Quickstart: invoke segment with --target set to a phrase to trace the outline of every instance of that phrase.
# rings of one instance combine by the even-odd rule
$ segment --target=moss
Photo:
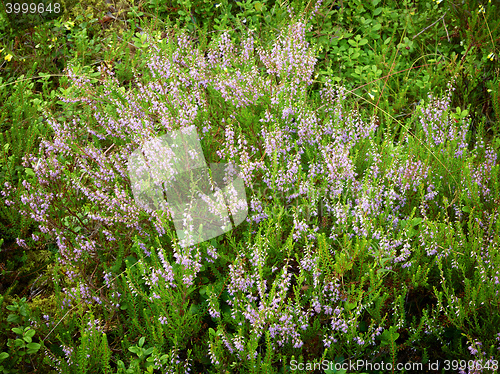
[[[27,274],[40,269],[41,266],[49,261],[51,256],[51,252],[47,250],[31,250],[27,252],[27,261],[23,268],[23,273]]]
[[[39,311],[42,315],[46,314],[51,315],[55,315],[57,312],[57,305],[55,297],[56,295],[52,294],[47,297],[37,296],[32,299],[29,303],[30,308],[32,312]]]
[[[80,2],[73,7],[70,12],[72,18],[76,18],[79,15],[81,15],[88,19],[100,18],[104,16],[104,15],[108,10],[109,5],[107,5],[105,0],[85,0]]]

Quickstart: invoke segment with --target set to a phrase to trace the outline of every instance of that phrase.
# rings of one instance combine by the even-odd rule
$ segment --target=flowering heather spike
[[[313,55],[312,50],[308,48],[309,44],[305,39],[305,24],[301,22],[297,22],[290,25],[286,32],[282,32],[274,46],[271,53],[269,53],[261,48],[258,49],[258,53],[269,74],[274,74],[280,78],[290,78],[293,83],[298,84],[302,82],[308,84],[312,83],[312,76],[316,59]],[[293,87],[291,92],[296,93],[296,91]]]

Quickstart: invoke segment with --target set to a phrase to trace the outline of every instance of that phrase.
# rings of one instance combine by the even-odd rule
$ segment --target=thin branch
[[[446,29],[446,25],[444,19],[443,20],[443,24],[447,35],[447,39],[449,43],[450,41],[450,39],[447,28]]]
[[[439,22],[445,17],[447,13],[445,11],[445,14],[439,19],[432,24],[423,29],[423,30],[416,35],[412,37],[414,38],[411,39],[414,39],[421,34]]]

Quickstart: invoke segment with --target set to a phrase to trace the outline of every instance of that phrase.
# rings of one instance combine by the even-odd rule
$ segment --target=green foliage
[[[495,124],[492,119],[493,107],[498,104],[493,97],[499,89],[491,81],[498,78],[498,73],[495,69],[498,53],[493,42],[498,38],[498,17],[495,17],[497,4],[489,3],[482,8],[478,1],[468,1],[459,5],[452,2],[431,3],[426,1],[417,3],[406,1],[395,7],[388,2],[377,0],[367,2],[354,0],[343,8],[336,9],[327,3],[322,8],[321,16],[313,18],[311,22],[314,27],[309,34],[317,43],[319,55],[319,81],[330,79],[335,82],[341,82],[353,91],[367,108],[375,104],[380,106],[373,109],[374,113],[389,111],[406,117],[410,114],[403,109],[417,101],[429,91],[436,93],[444,90],[445,76],[450,77],[461,71],[461,77],[457,88],[461,94],[457,104],[472,103],[473,118],[486,117],[487,124]],[[395,99],[385,103],[384,95],[388,94]],[[494,126],[489,125],[491,130],[498,131]],[[479,28],[479,24],[489,26]],[[462,55],[461,61],[456,60]],[[436,20],[430,24],[429,20]]]
[[[29,363],[44,344],[34,341],[36,330],[29,326],[23,327],[29,322],[31,313],[25,297],[4,307],[10,311],[5,321],[0,318],[0,329],[5,330],[10,329],[9,333],[3,331],[1,336],[5,335],[7,339],[6,345],[8,351],[0,352],[0,372],[5,374],[17,372],[16,368],[22,367]],[[0,300],[0,308],[3,309],[3,296]],[[9,328],[13,325],[17,326]]]
[[[31,329],[29,326],[23,329],[19,328],[12,328],[13,332],[22,337],[23,338],[18,338],[9,342],[8,346],[19,351],[18,353],[21,357],[27,354],[31,354],[35,353],[40,349],[41,345],[38,343],[32,342],[32,339],[35,334],[35,330]]]
[[[5,239],[10,241],[18,237],[24,237],[32,221],[19,213],[18,204],[19,199],[18,195],[23,179],[30,180],[34,174],[32,169],[23,166],[23,158],[31,153],[36,153],[39,141],[38,136],[45,135],[46,131],[42,123],[41,109],[43,105],[38,95],[33,93],[34,83],[28,78],[21,76],[18,80],[10,79],[4,81],[0,76],[0,86],[8,87],[12,90],[1,90],[0,99],[3,103],[3,109],[0,115],[0,120],[3,124],[0,134],[0,189],[6,192],[10,204],[1,204],[0,209],[0,230],[3,234]]]
[[[500,111],[496,6],[471,0],[463,2],[358,1],[325,1],[311,18],[316,1],[268,1],[146,0],[139,3],[120,1],[109,24],[102,22],[107,4],[85,1],[72,15],[53,20],[16,39],[2,38],[1,78],[0,189],[13,204],[0,204],[0,245],[12,250],[15,238],[24,239],[29,250],[1,254],[0,268],[10,279],[0,300],[0,372],[11,373],[37,366],[69,373],[141,373],[198,371],[207,372],[277,373],[290,371],[290,358],[303,362],[346,362],[346,357],[376,357],[377,362],[429,361],[449,357],[469,357],[473,346],[489,356],[497,355],[499,318],[498,285],[500,221],[497,216],[500,185],[498,122]],[[23,165],[23,155],[36,154],[40,139],[52,137],[45,117],[53,117],[62,123],[79,116],[90,129],[94,111],[59,100],[58,95],[74,98],[86,94],[103,99],[107,114],[119,116],[110,99],[125,102],[125,92],[137,92],[137,76],[152,79],[144,72],[149,48],[161,39],[164,57],[171,60],[177,29],[186,29],[201,51],[215,44],[226,29],[236,44],[248,30],[254,31],[258,48],[270,49],[280,27],[303,16],[309,27],[307,37],[317,58],[315,84],[301,87],[292,108],[304,108],[303,116],[317,119],[339,133],[351,124],[344,114],[355,107],[363,116],[380,115],[378,130],[368,139],[359,139],[347,152],[357,174],[357,183],[347,184],[337,197],[330,193],[331,182],[308,177],[313,163],[327,156],[315,148],[299,144],[297,133],[289,153],[298,155],[297,180],[283,187],[283,177],[291,168],[278,151],[266,154],[262,128],[277,133],[292,124],[284,119],[281,105],[273,110],[270,96],[241,109],[229,104],[219,90],[200,88],[200,97],[212,110],[196,119],[201,123],[212,122],[213,127],[201,142],[208,162],[216,162],[229,125],[234,131],[234,141],[256,149],[249,159],[273,171],[269,184],[257,173],[247,194],[249,201],[261,203],[264,220],[249,220],[231,233],[191,248],[179,248],[170,221],[162,221],[167,232],[161,238],[152,233],[151,217],[142,213],[140,238],[129,226],[107,224],[117,240],[62,267],[57,261],[46,273],[55,279],[51,299],[9,301],[22,267],[34,269],[32,251],[44,246],[57,253],[55,243],[35,242],[30,234],[40,234],[28,216],[20,215],[20,196],[23,181],[38,183],[34,168]],[[50,212],[51,223],[59,230],[105,242],[101,225],[92,226],[90,216],[99,214],[99,208],[62,184],[53,191],[64,195]],[[456,90],[447,109],[433,109],[426,93],[443,91],[450,77],[455,77]],[[59,74],[69,65],[95,85],[96,92],[80,92]],[[263,86],[275,80],[286,86],[286,77],[266,76],[261,62],[253,66],[227,66],[228,78],[239,68],[249,74],[254,66],[263,76]],[[318,94],[328,80],[346,85],[349,99],[333,103],[332,90]],[[63,156],[64,176],[72,181],[92,181]],[[95,65],[102,64],[115,72],[118,84],[110,89]],[[383,197],[391,196],[377,210],[353,211],[358,199],[366,199],[366,208]],[[88,142],[103,150],[113,147],[107,139],[89,138]],[[197,269],[189,261],[207,260],[209,250],[219,255]],[[290,331],[280,336],[281,318],[291,318]],[[269,113],[278,118],[269,130],[261,120]],[[244,153],[239,149],[233,161],[245,163]],[[312,316],[302,330],[301,312]],[[32,293],[32,281],[23,281],[22,288]],[[319,144],[326,147],[331,141],[325,135]],[[251,284],[244,292],[237,287],[244,282]],[[253,318],[263,321],[261,326],[248,322]],[[0,33],[8,34],[0,19]],[[396,217],[397,204],[405,205]]]
[[[122,360],[118,360],[118,373],[124,373],[131,374],[140,372],[149,373],[153,373],[154,366],[148,356],[150,356],[155,350],[154,346],[147,349],[143,347],[146,339],[142,336],[139,340],[138,344],[127,348],[128,350],[138,356],[134,359],[133,359],[131,363],[129,368],[125,370],[125,366]]]

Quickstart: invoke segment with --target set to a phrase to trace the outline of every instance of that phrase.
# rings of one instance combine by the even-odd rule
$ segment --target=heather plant
[[[13,187],[19,187],[24,179],[30,178],[34,175],[32,170],[21,166],[22,158],[27,152],[32,152],[38,145],[37,135],[45,135],[41,125],[40,109],[42,104],[40,98],[30,92],[35,83],[22,79],[17,82],[10,80],[6,82],[14,85],[14,94],[10,97],[2,93],[3,107],[1,118],[3,125],[0,134],[0,183],[2,187],[2,196],[6,203],[1,205],[0,215],[2,235],[5,240],[11,241],[18,237],[23,237],[29,229],[30,220],[21,216],[18,211],[12,209],[13,203],[19,197],[11,195]],[[0,85],[4,83],[0,77]]]
[[[0,195],[2,199],[0,206],[0,268],[2,272],[2,293],[5,297],[22,292],[28,284],[38,281],[41,275],[36,273],[35,269],[40,269],[49,257],[39,251],[46,243],[40,242],[36,243],[32,240],[31,235],[36,223],[31,217],[21,215],[15,202],[19,200],[23,180],[31,180],[34,176],[33,170],[22,166],[22,159],[26,152],[36,152],[40,141],[40,136],[45,136],[49,133],[47,127],[43,125],[42,108],[44,104],[42,96],[32,92],[35,86],[34,82],[21,76],[19,80],[0,78],[0,84],[3,88],[0,94],[2,105],[0,112],[0,165]],[[23,238],[33,250],[17,250],[16,238]],[[13,91],[6,90],[6,86]]]
[[[184,32],[162,39],[149,34],[137,47],[147,69],[135,70],[133,79],[125,85],[111,68],[102,65],[92,78],[72,66],[67,70],[69,84],[62,89],[67,119],[45,113],[54,135],[43,138],[39,154],[26,155],[23,165],[35,174],[11,192],[21,195],[12,207],[39,224],[31,240],[54,242],[59,250],[53,272],[56,309],[40,317],[35,328],[44,341],[45,363],[62,372],[289,372],[292,358],[300,363],[365,359],[373,363],[437,360],[440,349],[450,357],[470,357],[476,365],[498,358],[498,209],[498,150],[480,138],[474,144],[468,131],[471,119],[464,108],[452,108],[453,80],[441,99],[431,95],[421,101],[412,118],[395,131],[376,116],[368,117],[348,100],[353,91],[325,80],[317,94],[313,90],[318,48],[308,42],[306,20],[298,18],[281,31],[271,44],[261,41],[252,30],[235,38],[227,31],[212,39],[205,50]],[[136,205],[127,166],[134,151],[155,143],[160,136],[196,127],[207,163],[237,164],[247,190],[249,212],[246,222],[224,236],[186,247],[175,233],[172,210],[167,204],[156,210]],[[18,245],[28,247],[21,237]]]

